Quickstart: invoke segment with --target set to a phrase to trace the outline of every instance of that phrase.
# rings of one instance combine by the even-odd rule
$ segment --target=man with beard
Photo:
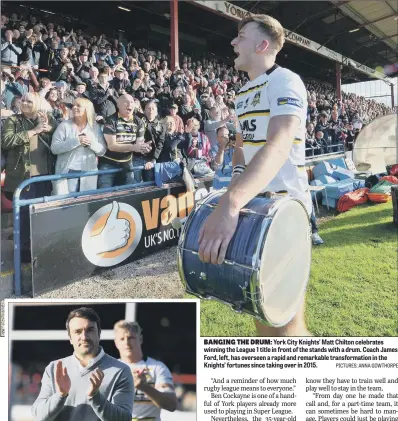
[[[171,373],[165,364],[144,354],[142,350],[143,337],[141,328],[137,322],[131,322],[123,320],[116,323],[114,327],[115,337],[115,344],[120,354],[120,360],[130,368],[133,374],[135,389],[133,416],[134,421],[143,420],[160,421],[160,414],[162,408],[173,413],[177,406],[177,398],[175,392]]]
[[[73,355],[57,361],[52,361],[46,368],[42,378],[41,392],[32,407],[32,413],[36,421],[68,421],[73,420],[96,421],[131,421],[132,417],[134,389],[133,379],[130,370],[125,364],[106,354],[99,344],[101,330],[99,317],[93,309],[83,307],[70,312],[66,322],[66,326],[70,342],[74,349]]]

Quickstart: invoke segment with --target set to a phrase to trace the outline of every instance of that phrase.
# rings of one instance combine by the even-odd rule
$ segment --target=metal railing
[[[14,288],[16,296],[21,296],[21,228],[20,213],[21,207],[28,206],[32,204],[45,203],[65,199],[93,195],[99,195],[103,193],[115,192],[132,188],[136,188],[155,185],[155,181],[151,181],[112,187],[65,194],[61,195],[47,196],[31,199],[21,199],[20,196],[23,190],[28,186],[35,183],[47,181],[52,181],[64,179],[81,178],[95,175],[108,174],[112,174],[122,172],[132,172],[138,170],[143,170],[144,166],[140,166],[127,169],[120,169],[100,170],[87,172],[63,174],[40,176],[28,179],[23,181],[14,192],[13,204],[14,234]]]
[[[320,146],[316,148],[305,148],[305,157],[306,159],[317,158],[321,158],[327,156],[335,155],[344,153],[345,151],[345,144],[343,143],[337,143],[339,144],[334,144],[322,146]],[[325,153],[315,154],[315,151],[324,150],[326,149],[328,152]],[[307,155],[307,151],[312,151],[312,154]],[[333,149],[337,149],[337,151],[335,150]]]
[[[115,192],[128,189],[137,188],[156,185],[155,181],[151,181],[99,189],[89,190],[81,192],[75,192],[61,195],[47,196],[31,199],[21,199],[20,196],[23,190],[28,186],[32,184],[47,181],[54,181],[64,179],[72,179],[104,174],[111,174],[123,172],[132,172],[138,170],[144,170],[143,165],[126,170],[122,169],[100,170],[85,172],[40,176],[28,179],[23,181],[14,192],[13,203],[13,216],[14,226],[13,230],[14,236],[14,288],[16,296],[21,296],[22,285],[21,284],[21,228],[20,213],[21,207],[28,206],[32,204],[45,203],[65,199],[86,196],[99,195],[105,193]],[[344,144],[328,145],[326,148],[342,147],[342,151],[330,152],[325,154],[306,156],[306,159],[319,158],[341,154],[344,150]],[[313,149],[314,148],[306,148],[306,151]]]

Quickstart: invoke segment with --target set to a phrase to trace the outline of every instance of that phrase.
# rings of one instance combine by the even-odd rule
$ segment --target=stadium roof
[[[398,50],[398,3],[395,1],[352,1],[344,4],[340,4],[339,8],[345,16],[350,17],[358,23],[357,28],[365,28],[377,38],[369,37],[373,40],[361,44],[365,47],[372,44],[376,44],[381,48],[380,54],[387,50],[387,57],[394,61],[394,56],[393,52]],[[382,46],[381,41],[391,49],[390,51]]]
[[[398,4],[396,0],[333,0],[329,1],[269,1],[265,2],[257,1],[231,1],[235,4],[253,13],[267,13],[281,21],[284,27],[372,68],[381,67],[398,62],[398,20]]]

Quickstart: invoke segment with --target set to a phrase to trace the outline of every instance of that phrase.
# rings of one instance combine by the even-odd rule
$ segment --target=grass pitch
[[[308,327],[314,336],[398,336],[398,277],[397,262],[398,232],[392,221],[392,203],[383,204],[366,204],[339,215],[320,225],[319,233],[326,243],[313,249],[311,273],[306,296],[306,318]],[[225,305],[216,302],[201,300],[201,336],[255,336],[256,332],[250,316],[235,313]]]

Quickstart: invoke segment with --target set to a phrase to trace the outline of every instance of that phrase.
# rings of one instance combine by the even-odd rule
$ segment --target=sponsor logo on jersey
[[[261,95],[261,91],[260,91],[255,94],[251,103],[251,106],[256,107],[260,102]]]
[[[299,108],[303,108],[303,104],[302,104],[301,100],[300,100],[296,98],[286,97],[282,97],[277,99],[277,104],[278,106],[283,105],[291,105],[295,106]]]
[[[251,119],[253,120],[245,120],[242,122],[240,122],[241,130],[244,131],[254,132],[256,129],[257,128],[256,123],[256,119]]]

